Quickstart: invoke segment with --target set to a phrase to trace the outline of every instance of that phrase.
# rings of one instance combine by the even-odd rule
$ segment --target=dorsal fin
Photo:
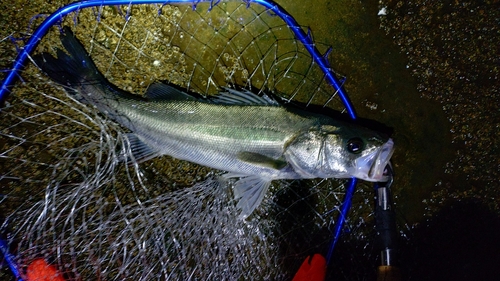
[[[222,87],[225,91],[220,92],[216,95],[207,99],[206,99],[201,96],[197,97],[196,94],[191,94],[170,85],[159,82],[155,82],[149,86],[145,94],[146,98],[152,101],[166,101],[170,100],[187,101],[198,101],[218,104],[231,105],[252,105],[275,106],[279,106],[279,103],[270,97],[264,94],[261,96],[255,94],[245,89],[241,90],[237,90],[225,87]]]
[[[189,101],[196,101],[197,98],[185,92],[174,87],[160,82],[157,82],[150,85],[147,90],[145,95],[149,100],[156,101],[174,100]]]
[[[211,98],[211,102],[218,104],[233,105],[254,105],[275,106],[279,106],[278,102],[266,95],[259,96],[245,89],[241,90],[241,91],[225,87],[222,88],[226,91],[225,92],[221,92],[217,95]]]

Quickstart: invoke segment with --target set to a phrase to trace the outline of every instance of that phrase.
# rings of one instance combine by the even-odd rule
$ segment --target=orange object
[[[26,280],[29,281],[65,281],[62,275],[54,266],[49,264],[43,259],[36,259],[28,266],[26,274]]]
[[[324,281],[326,274],[326,259],[322,255],[318,254],[314,254],[312,258],[309,255],[304,261],[292,280],[293,281]]]

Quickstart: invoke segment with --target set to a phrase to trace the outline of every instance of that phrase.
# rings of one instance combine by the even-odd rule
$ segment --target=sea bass
[[[387,178],[382,174],[393,152],[393,141],[383,134],[321,114],[306,111],[287,105],[281,104],[266,95],[260,96],[249,91],[226,88],[216,96],[208,98],[198,98],[176,87],[160,83],[150,85],[144,97],[126,92],[113,85],[100,73],[80,42],[76,39],[69,28],[65,28],[60,40],[67,52],[57,48],[57,58],[48,53],[42,53],[33,57],[36,64],[52,79],[63,86],[68,93],[84,104],[95,106],[101,113],[132,131],[127,134],[133,157],[138,163],[164,154],[227,172],[226,178],[239,177],[232,188],[243,218],[248,217],[261,202],[271,182],[278,179],[344,178],[355,177],[369,181],[383,181]]]

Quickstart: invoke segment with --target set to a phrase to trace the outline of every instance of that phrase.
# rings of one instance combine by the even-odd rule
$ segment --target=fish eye
[[[351,153],[355,154],[359,154],[362,150],[364,145],[363,141],[359,138],[351,138],[347,143],[347,150]]]

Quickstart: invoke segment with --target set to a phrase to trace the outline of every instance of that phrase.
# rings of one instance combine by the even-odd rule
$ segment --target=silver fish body
[[[67,87],[67,91],[82,102],[94,106],[100,111],[132,132],[128,136],[134,159],[141,162],[163,154],[228,172],[227,177],[241,177],[234,185],[235,198],[240,198],[238,205],[242,210],[241,217],[247,217],[260,204],[271,181],[279,179],[332,178],[356,177],[370,181],[384,181],[383,171],[393,152],[393,140],[374,131],[348,123],[342,122],[327,116],[281,105],[267,96],[258,96],[246,90],[240,91],[227,88],[215,98],[199,99],[172,86],[156,83],[150,86],[144,98],[124,92],[109,83],[99,72],[88,55],[69,29],[65,29],[65,35],[61,35],[61,40],[68,53],[58,50],[58,59],[46,53],[33,57],[37,65],[55,81]]]

